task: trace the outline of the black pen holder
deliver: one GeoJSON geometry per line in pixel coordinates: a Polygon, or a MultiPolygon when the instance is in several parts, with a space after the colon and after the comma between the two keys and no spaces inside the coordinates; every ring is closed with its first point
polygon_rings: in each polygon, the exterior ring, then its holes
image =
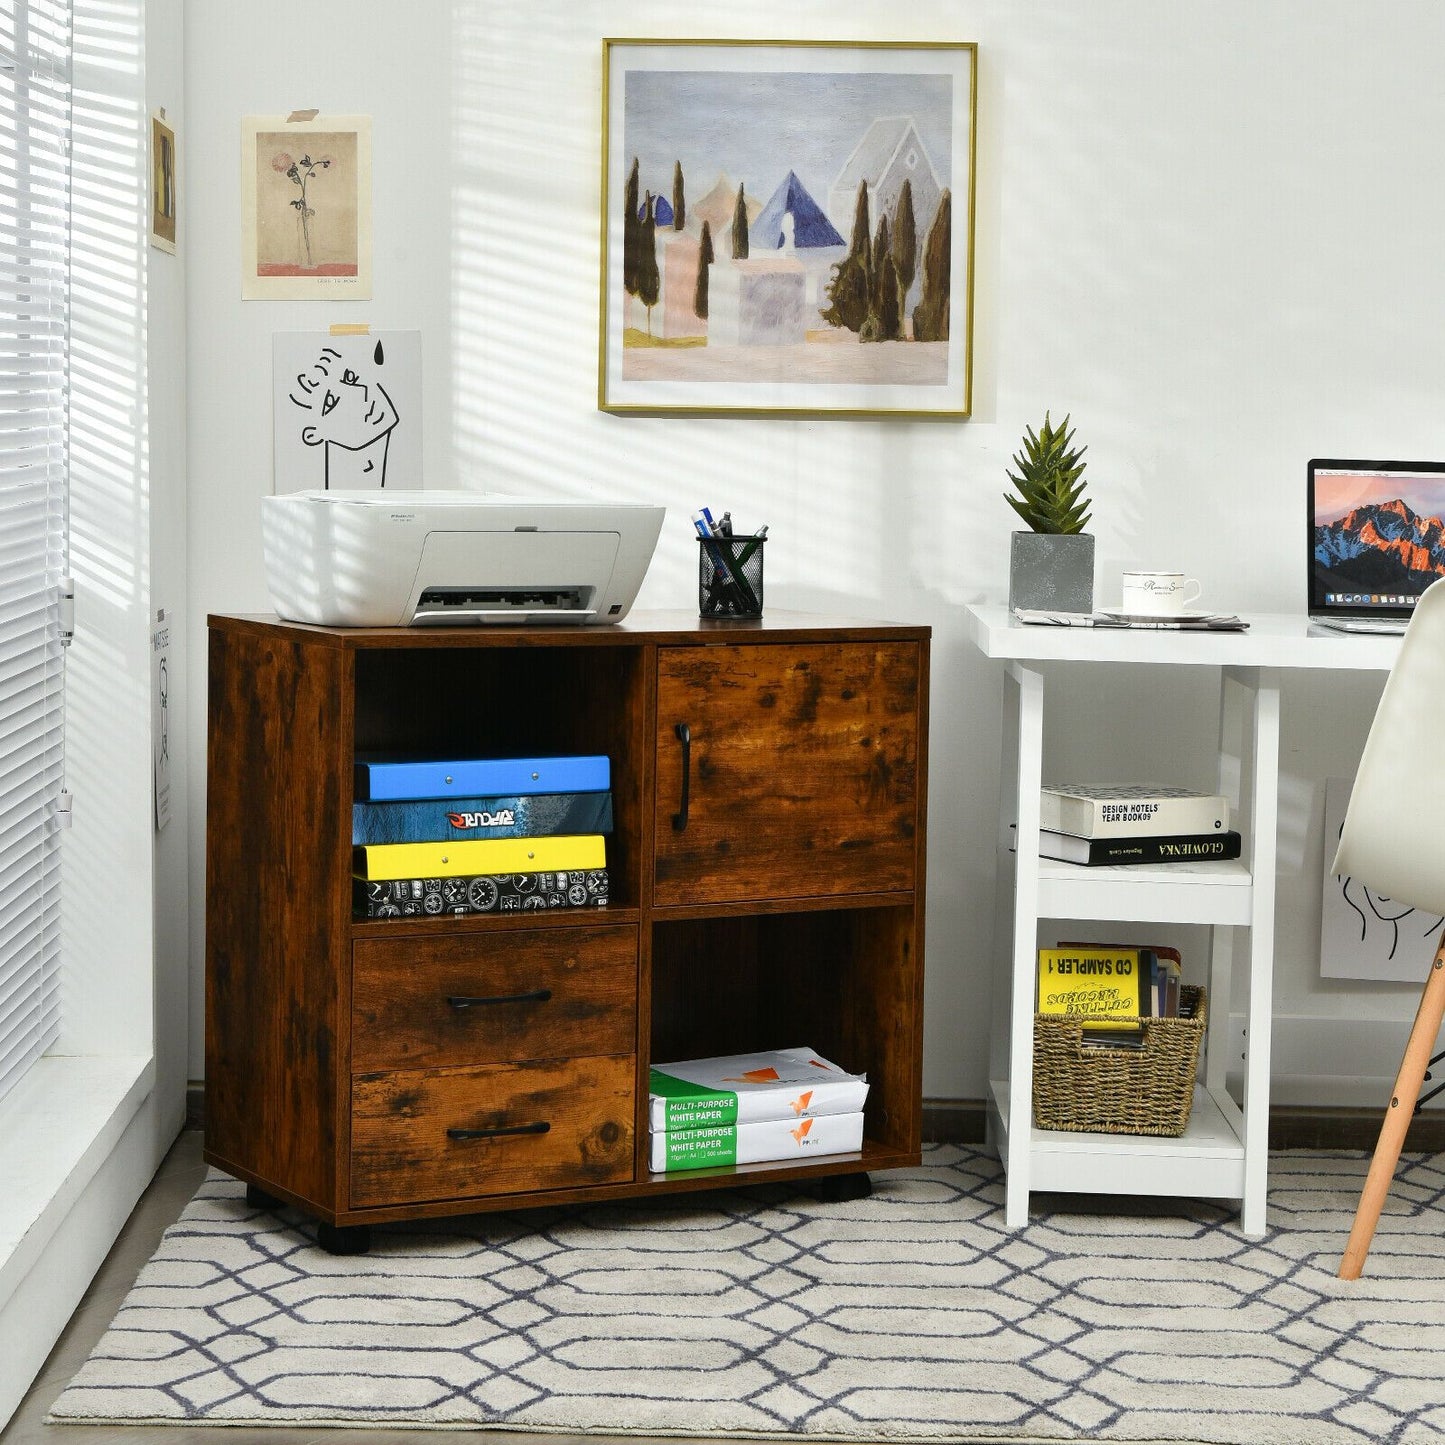
{"type": "Polygon", "coordinates": [[[761,617],[763,601],[763,550],[766,537],[737,535],[728,537],[699,538],[699,614],[703,617],[761,617]]]}

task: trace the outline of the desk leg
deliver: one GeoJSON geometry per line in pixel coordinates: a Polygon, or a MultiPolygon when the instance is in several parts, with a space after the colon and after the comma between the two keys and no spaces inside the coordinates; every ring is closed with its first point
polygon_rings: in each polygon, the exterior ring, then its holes
{"type": "Polygon", "coordinates": [[[1043,674],[1011,662],[1005,684],[1004,764],[1001,785],[1000,848],[1014,845],[1013,892],[1007,937],[996,941],[999,953],[1008,959],[1008,974],[999,973],[998,986],[1008,981],[1008,1075],[1009,1120],[1006,1159],[1006,1226],[1013,1230],[1027,1225],[1031,1179],[1033,1024],[1035,988],[1039,862],[1037,853],[1043,740],[1043,674]],[[1009,824],[1017,819],[1016,836],[1011,841],[1009,824]]]}
{"type": "MultiPolygon", "coordinates": [[[[1226,669],[1223,687],[1245,693],[1253,704],[1244,738],[1249,756],[1239,775],[1240,801],[1248,834],[1252,889],[1252,907],[1248,939],[1248,967],[1244,1025],[1245,1054],[1243,1108],[1244,1177],[1240,1227],[1247,1236],[1258,1237],[1265,1232],[1267,1183],[1277,839],[1280,697],[1279,673],[1273,669],[1226,669]]],[[[1214,1083],[1215,1069],[1212,1049],[1208,1078],[1214,1083]]],[[[1219,1021],[1227,1032],[1227,1016],[1219,1021]]]]}

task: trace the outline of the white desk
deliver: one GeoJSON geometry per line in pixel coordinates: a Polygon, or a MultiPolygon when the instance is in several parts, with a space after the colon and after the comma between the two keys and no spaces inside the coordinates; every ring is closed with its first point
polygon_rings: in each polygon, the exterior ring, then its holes
{"type": "Polygon", "coordinates": [[[997,853],[998,903],[989,1111],[990,1134],[1006,1167],[1006,1222],[1012,1229],[1026,1224],[1031,1190],[1177,1195],[1239,1200],[1244,1233],[1261,1236],[1265,1222],[1279,748],[1279,673],[1287,668],[1387,672],[1399,650],[1399,638],[1328,633],[1287,615],[1251,615],[1244,634],[1023,626],[1002,606],[968,606],[967,634],[986,656],[1005,661],[1004,744],[997,853]],[[1042,762],[1045,663],[1127,663],[1218,668],[1221,686],[1218,781],[1245,839],[1239,862],[1098,868],[1039,859],[1037,848],[1042,762]],[[1041,1130],[1031,1125],[1036,929],[1040,918],[1205,924],[1211,926],[1207,1052],[1188,1130],[1178,1139],[1041,1130]],[[1245,1054],[1242,1102],[1226,1089],[1226,1057],[1236,941],[1245,948],[1245,1054]]]}

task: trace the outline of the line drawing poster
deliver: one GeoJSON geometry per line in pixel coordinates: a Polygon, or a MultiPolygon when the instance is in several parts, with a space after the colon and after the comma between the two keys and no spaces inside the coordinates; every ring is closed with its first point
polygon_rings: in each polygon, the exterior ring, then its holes
{"type": "Polygon", "coordinates": [[[1358,878],[1335,875],[1331,870],[1349,801],[1352,779],[1333,778],[1326,780],[1320,958],[1322,977],[1422,984],[1429,973],[1444,918],[1397,902],[1369,888],[1358,878]]]}
{"type": "Polygon", "coordinates": [[[423,487],[421,433],[421,333],[415,330],[339,335],[323,332],[280,332],[273,335],[273,405],[274,491],[279,494],[305,489],[419,489],[423,487]]]}

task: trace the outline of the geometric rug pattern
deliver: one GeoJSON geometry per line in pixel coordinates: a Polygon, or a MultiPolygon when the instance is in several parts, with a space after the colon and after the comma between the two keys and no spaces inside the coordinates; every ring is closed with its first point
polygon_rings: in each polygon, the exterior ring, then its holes
{"type": "Polygon", "coordinates": [[[931,1145],[920,1168],[876,1174],[871,1198],[830,1204],[779,1186],[373,1228],[368,1256],[329,1256],[302,1215],[248,1208],[242,1184],[214,1171],[142,1272],[107,1334],[51,1411],[53,1422],[478,1427],[577,1433],[943,1441],[971,1439],[1189,1441],[1276,1445],[1445,1440],[1445,1155],[1403,1157],[1361,1280],[1334,1277],[1368,1160],[1358,1153],[1298,1152],[1272,1155],[1266,1237],[1245,1239],[1233,1208],[1202,1202],[1037,1194],[1027,1228],[1005,1229],[1000,1165],[982,1150],[931,1145]]]}

